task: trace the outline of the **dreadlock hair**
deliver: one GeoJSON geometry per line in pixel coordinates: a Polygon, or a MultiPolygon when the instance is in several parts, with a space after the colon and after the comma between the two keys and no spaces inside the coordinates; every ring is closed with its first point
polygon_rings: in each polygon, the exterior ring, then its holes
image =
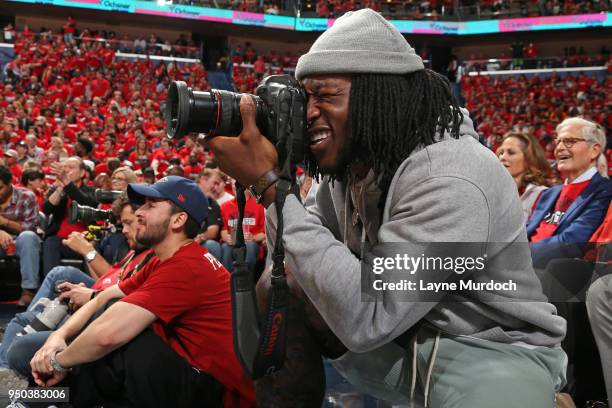
{"type": "MultiPolygon", "coordinates": [[[[349,106],[349,138],[346,149],[336,174],[331,175],[331,179],[343,179],[351,162],[360,162],[372,169],[382,192],[379,206],[382,210],[393,177],[399,166],[416,148],[433,144],[446,132],[453,138],[459,138],[459,129],[463,116],[457,102],[451,93],[448,81],[445,77],[429,69],[424,69],[404,75],[376,74],[356,74],[352,76],[349,106]]],[[[313,156],[308,153],[308,169],[313,176],[319,178],[321,174],[313,156]]]]}

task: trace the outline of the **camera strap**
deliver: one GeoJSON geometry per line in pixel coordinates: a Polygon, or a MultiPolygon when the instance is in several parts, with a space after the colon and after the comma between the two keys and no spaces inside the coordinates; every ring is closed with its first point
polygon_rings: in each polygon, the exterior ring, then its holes
{"type": "Polygon", "coordinates": [[[243,225],[244,212],[246,203],[245,188],[237,182],[236,187],[236,196],[239,214],[236,229],[236,237],[232,250],[233,264],[234,268],[230,278],[231,288],[233,336],[234,348],[239,361],[246,372],[253,378],[253,367],[257,352],[258,343],[260,336],[259,320],[253,275],[249,270],[246,260],[246,248],[244,240],[243,225]]]}
{"type": "Polygon", "coordinates": [[[288,314],[287,303],[287,296],[288,290],[284,266],[284,246],[282,240],[282,209],[287,195],[293,183],[280,176],[276,189],[275,203],[279,217],[277,227],[277,236],[275,248],[272,256],[273,262],[271,278],[271,291],[266,312],[261,327],[259,320],[254,280],[246,262],[246,249],[242,227],[246,200],[244,186],[236,185],[237,198],[239,214],[237,226],[235,245],[232,251],[234,271],[231,276],[231,286],[233,323],[234,329],[234,346],[239,360],[245,370],[254,380],[281,369],[284,362],[288,314]]]}
{"type": "Polygon", "coordinates": [[[296,152],[293,150],[299,148],[295,140],[302,141],[305,133],[305,99],[303,95],[285,89],[281,91],[274,107],[278,115],[276,123],[276,134],[280,135],[276,147],[281,167],[276,187],[275,204],[277,219],[276,239],[272,256],[271,289],[264,318],[260,326],[255,291],[255,283],[246,263],[246,249],[242,227],[246,200],[243,186],[236,185],[239,215],[235,243],[232,253],[234,261],[234,271],[231,277],[232,307],[234,335],[234,347],[239,360],[245,370],[254,380],[282,369],[285,357],[288,314],[288,287],[286,278],[284,261],[285,255],[283,239],[283,209],[287,195],[298,191],[294,182],[296,171],[296,152]]]}

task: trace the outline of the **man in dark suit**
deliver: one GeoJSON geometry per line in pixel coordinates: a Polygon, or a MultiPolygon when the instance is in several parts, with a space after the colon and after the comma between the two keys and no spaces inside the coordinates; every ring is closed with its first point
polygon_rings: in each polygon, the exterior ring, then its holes
{"type": "Polygon", "coordinates": [[[25,130],[23,131],[28,132],[29,128],[34,124],[33,120],[27,116],[27,113],[22,109],[20,107],[17,111],[17,122],[19,126],[19,128],[25,130]]]}
{"type": "Polygon", "coordinates": [[[556,127],[557,136],[554,154],[557,161],[558,170],[566,177],[564,184],[553,187],[543,192],[528,222],[527,233],[530,241],[534,268],[545,268],[550,260],[560,258],[578,258],[584,256],[587,243],[604,218],[612,196],[612,182],[598,174],[596,165],[599,156],[605,153],[606,145],[606,136],[602,127],[590,121],[580,118],[568,118],[556,127]]]}

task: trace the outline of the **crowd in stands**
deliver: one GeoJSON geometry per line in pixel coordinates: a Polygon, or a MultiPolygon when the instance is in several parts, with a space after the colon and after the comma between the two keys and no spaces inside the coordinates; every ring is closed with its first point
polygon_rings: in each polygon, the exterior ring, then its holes
{"type": "Polygon", "coordinates": [[[283,15],[288,13],[290,2],[278,0],[267,1],[251,0],[180,0],[173,0],[173,4],[206,7],[214,7],[225,8],[247,12],[261,13],[278,15],[284,11],[283,15]]]}
{"type": "Polygon", "coordinates": [[[583,1],[579,0],[518,0],[508,1],[504,0],[462,1],[456,2],[452,0],[393,0],[389,1],[359,0],[342,1],[338,0],[320,0],[311,2],[306,1],[304,5],[305,11],[316,11],[317,17],[336,18],[346,12],[367,7],[381,12],[390,18],[398,19],[433,20],[459,19],[464,20],[469,20],[481,18],[508,18],[583,14],[606,12],[610,11],[610,0],[602,0],[583,1]]]}
{"type": "Polygon", "coordinates": [[[509,46],[507,50],[502,52],[498,55],[486,55],[481,52],[469,55],[463,62],[464,72],[481,71],[509,70],[518,69],[541,69],[564,68],[586,67],[593,66],[604,66],[609,64],[611,52],[604,44],[596,53],[588,54],[583,47],[564,47],[561,54],[561,49],[558,56],[540,56],[540,46],[532,42],[526,44],[521,41],[516,41],[509,46]]]}
{"type": "Polygon", "coordinates": [[[254,93],[255,89],[262,78],[269,75],[284,74],[290,74],[293,70],[297,62],[299,55],[291,52],[280,53],[275,51],[271,51],[266,53],[257,52],[251,44],[248,42],[243,46],[237,45],[231,52],[230,58],[232,74],[232,78],[236,89],[240,92],[254,93]]]}
{"type": "MultiPolygon", "coordinates": [[[[43,28],[38,32],[33,32],[26,24],[18,37],[46,41],[52,36],[61,37],[66,44],[73,44],[77,50],[83,43],[89,44],[89,47],[101,47],[113,52],[131,53],[175,57],[198,58],[199,49],[192,39],[187,39],[183,33],[173,43],[169,40],[165,40],[153,33],[148,36],[140,36],[132,39],[126,34],[119,36],[113,31],[84,29],[80,31],[76,26],[76,21],[70,16],[59,32],[54,32],[50,29],[43,28]]],[[[3,28],[4,42],[9,43],[15,42],[18,38],[16,29],[11,23],[3,28]]]]}
{"type": "MultiPolygon", "coordinates": [[[[556,124],[568,116],[582,116],[591,118],[606,128],[609,134],[612,124],[611,98],[612,80],[608,74],[604,82],[599,82],[596,78],[580,73],[576,76],[561,77],[554,73],[547,77],[535,75],[529,79],[522,77],[464,76],[461,81],[463,95],[467,102],[466,106],[478,124],[478,130],[484,139],[484,143],[493,150],[497,149],[504,134],[510,130],[524,132],[534,135],[546,150],[548,159],[552,159],[554,133],[556,124]],[[490,99],[491,94],[497,94],[497,98],[490,99]]],[[[609,161],[612,162],[612,156],[608,155],[609,161]]]]}
{"type": "MultiPolygon", "coordinates": [[[[155,64],[149,59],[117,59],[115,50],[101,42],[77,41],[73,36],[55,35],[46,31],[36,34],[27,30],[12,38],[16,57],[5,67],[0,98],[0,121],[2,125],[0,136],[0,147],[3,163],[11,169],[15,186],[21,184],[23,175],[27,180],[31,171],[43,172],[48,183],[57,184],[59,171],[51,171],[57,162],[71,156],[78,156],[83,165],[83,184],[101,187],[105,178],[109,178],[117,168],[127,166],[139,172],[141,179],[152,172],[161,177],[174,165],[182,165],[188,175],[197,174],[205,159],[202,147],[178,145],[170,146],[165,137],[165,127],[160,108],[164,100],[167,86],[172,79],[185,80],[196,89],[208,90],[207,73],[201,64],[155,64]]],[[[43,211],[46,194],[42,185],[24,182],[24,184],[37,185],[34,190],[43,211]]],[[[64,239],[71,231],[65,230],[59,236],[64,239]]],[[[23,300],[27,302],[29,296],[26,290],[23,300]]],[[[49,270],[55,265],[49,264],[44,270],[49,270]]],[[[49,247],[49,253],[55,252],[49,247]]]]}

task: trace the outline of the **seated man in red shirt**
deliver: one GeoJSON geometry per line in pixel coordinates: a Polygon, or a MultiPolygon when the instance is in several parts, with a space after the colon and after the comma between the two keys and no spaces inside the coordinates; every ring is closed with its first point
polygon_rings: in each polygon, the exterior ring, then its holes
{"type": "Polygon", "coordinates": [[[17,313],[6,327],[0,350],[0,382],[10,374],[3,370],[9,367],[27,377],[30,373],[30,361],[34,354],[45,342],[52,332],[38,327],[24,336],[17,335],[34,321],[36,316],[46,308],[42,304],[36,305],[41,298],[52,300],[58,296],[68,302],[70,309],[75,310],[95,297],[95,292],[99,292],[136,273],[156,266],[158,261],[151,250],[138,244],[135,239],[137,222],[135,212],[136,206],[130,203],[125,192],[113,204],[113,212],[122,225],[122,233],[128,243],[130,249],[123,259],[111,266],[86,238],[79,232],[73,232],[68,239],[64,240],[65,245],[85,257],[90,253],[88,265],[89,274],[71,266],[56,266],[47,275],[33,299],[32,306],[22,313],[17,313]],[[58,286],[62,290],[61,294],[55,293],[58,286]]]}
{"type": "Polygon", "coordinates": [[[168,176],[151,186],[130,184],[128,194],[133,203],[143,204],[136,212],[139,224],[136,235],[137,241],[152,248],[161,263],[149,273],[140,273],[107,289],[81,308],[57,331],[53,333],[31,361],[32,373],[36,383],[42,386],[52,386],[65,379],[70,367],[79,366],[78,373],[70,377],[72,403],[75,407],[96,405],[102,402],[118,401],[141,407],[182,407],[205,406],[246,407],[255,405],[253,386],[240,366],[233,350],[229,274],[218,261],[193,241],[206,217],[207,199],[194,182],[181,177],[168,176]],[[106,310],[83,331],[83,327],[99,308],[116,298],[121,299],[106,310]]]}

